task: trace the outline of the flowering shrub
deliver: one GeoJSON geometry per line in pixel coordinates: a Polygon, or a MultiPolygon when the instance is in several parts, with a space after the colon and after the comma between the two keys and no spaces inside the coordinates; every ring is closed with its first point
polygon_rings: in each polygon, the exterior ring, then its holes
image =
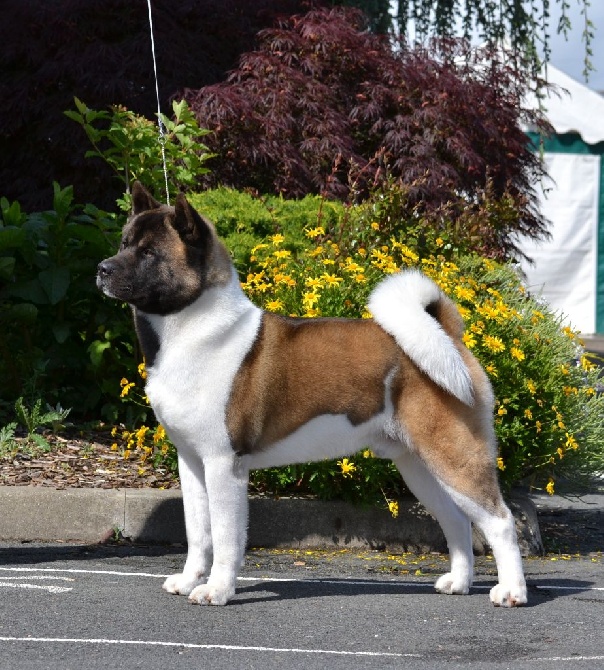
{"type": "MultiPolygon", "coordinates": [[[[138,428],[131,430],[122,427],[114,426],[111,432],[112,437],[117,440],[111,446],[112,451],[120,451],[125,460],[136,459],[140,462],[139,474],[143,474],[149,468],[163,468],[177,476],[177,451],[167,437],[165,429],[159,423],[153,427],[146,425],[146,417],[149,412],[149,402],[147,397],[135,382],[122,378],[120,382],[121,391],[120,396],[123,402],[138,409],[134,414],[139,419],[133,423],[140,423],[138,428]]],[[[138,365],[138,374],[141,380],[145,380],[147,376],[146,368],[144,362],[138,365]]]]}
{"type": "MultiPolygon", "coordinates": [[[[274,234],[253,249],[248,273],[242,287],[255,303],[276,314],[308,316],[371,317],[364,306],[369,292],[379,279],[404,267],[419,267],[456,301],[467,325],[463,340],[483,364],[493,384],[497,400],[495,421],[499,444],[498,467],[505,490],[524,480],[553,494],[557,477],[580,478],[604,469],[604,395],[597,393],[599,370],[584,351],[576,334],[543,304],[527,294],[514,268],[475,256],[462,256],[454,262],[438,251],[446,245],[438,236],[429,243],[435,250],[422,258],[403,242],[393,238],[373,248],[360,246],[350,255],[327,237],[321,226],[305,229],[309,243],[305,251],[294,255],[282,234],[274,234]]],[[[401,478],[391,462],[375,458],[369,448],[347,458],[252,472],[251,489],[275,494],[310,493],[326,498],[339,498],[372,504],[384,498],[392,514],[397,513],[394,499],[403,490],[401,478]]],[[[145,446],[146,431],[138,448],[138,434],[127,434],[129,457],[136,453],[152,457],[145,446]]]]}
{"type": "MultiPolygon", "coordinates": [[[[599,370],[584,351],[577,335],[543,304],[526,293],[518,275],[512,267],[474,256],[463,256],[453,262],[437,251],[444,241],[437,237],[433,242],[437,252],[421,259],[410,247],[394,239],[370,251],[361,246],[354,255],[343,254],[335,243],[322,237],[324,232],[320,227],[306,231],[313,243],[305,255],[296,259],[284,248],[282,236],[273,236],[267,243],[258,246],[244,287],[252,299],[269,311],[307,316],[369,316],[364,305],[369,291],[381,276],[397,271],[401,267],[419,267],[457,302],[467,325],[464,340],[484,366],[493,384],[497,401],[495,420],[500,452],[498,463],[505,489],[527,478],[535,486],[544,486],[552,493],[556,477],[587,476],[604,467],[604,397],[595,391],[599,383],[599,370]]],[[[358,466],[352,473],[341,465],[341,477],[361,481],[364,477],[364,458],[346,461],[346,468],[353,462],[358,466]]]]}

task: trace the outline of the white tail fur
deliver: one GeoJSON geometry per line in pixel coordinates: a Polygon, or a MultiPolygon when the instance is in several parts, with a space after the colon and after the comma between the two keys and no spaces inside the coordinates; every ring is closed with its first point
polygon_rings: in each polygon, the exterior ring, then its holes
{"type": "Polygon", "coordinates": [[[437,384],[466,404],[472,406],[474,401],[472,380],[460,352],[451,338],[435,318],[426,312],[426,307],[432,303],[443,301],[449,302],[454,310],[456,307],[434,282],[418,271],[409,270],[391,275],[382,281],[372,292],[368,301],[368,307],[376,322],[387,332],[394,337],[398,344],[417,366],[437,384]]]}

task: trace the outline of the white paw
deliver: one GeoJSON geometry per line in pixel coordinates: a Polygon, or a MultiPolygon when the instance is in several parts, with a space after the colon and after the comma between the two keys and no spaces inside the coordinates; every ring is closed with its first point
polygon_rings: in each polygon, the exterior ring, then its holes
{"type": "Polygon", "coordinates": [[[190,575],[183,573],[179,573],[169,576],[163,583],[162,588],[169,593],[188,596],[197,587],[206,582],[206,577],[202,576],[190,575]]]}
{"type": "Polygon", "coordinates": [[[525,584],[520,584],[513,587],[506,586],[502,584],[498,584],[490,590],[490,600],[495,606],[508,607],[514,607],[521,606],[527,603],[527,593],[525,584]]]}
{"type": "Polygon", "coordinates": [[[216,586],[209,584],[201,584],[193,590],[189,596],[189,601],[194,604],[224,606],[232,598],[235,593],[235,588],[224,584],[216,586]]]}
{"type": "Polygon", "coordinates": [[[446,573],[437,580],[434,587],[437,592],[447,594],[468,595],[471,584],[471,579],[463,576],[459,577],[451,573],[446,573]]]}

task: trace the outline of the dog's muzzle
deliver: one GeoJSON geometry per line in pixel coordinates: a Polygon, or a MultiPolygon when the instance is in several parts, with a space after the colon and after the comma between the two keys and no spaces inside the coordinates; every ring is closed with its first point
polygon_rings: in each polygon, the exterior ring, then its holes
{"type": "Polygon", "coordinates": [[[106,292],[107,284],[114,273],[116,268],[115,263],[113,263],[111,259],[107,259],[98,264],[97,268],[96,283],[98,288],[106,292]]]}

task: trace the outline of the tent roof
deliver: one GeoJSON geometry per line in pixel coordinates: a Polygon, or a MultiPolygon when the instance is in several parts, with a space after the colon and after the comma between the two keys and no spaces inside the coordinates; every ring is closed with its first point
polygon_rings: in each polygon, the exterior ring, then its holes
{"type": "MultiPolygon", "coordinates": [[[[546,116],[558,134],[577,132],[587,144],[593,144],[604,141],[604,97],[549,64],[547,68],[547,80],[556,87],[553,91],[548,91],[543,102],[546,116]]],[[[536,98],[532,93],[527,101],[529,106],[536,107],[538,103],[536,98]]]]}

